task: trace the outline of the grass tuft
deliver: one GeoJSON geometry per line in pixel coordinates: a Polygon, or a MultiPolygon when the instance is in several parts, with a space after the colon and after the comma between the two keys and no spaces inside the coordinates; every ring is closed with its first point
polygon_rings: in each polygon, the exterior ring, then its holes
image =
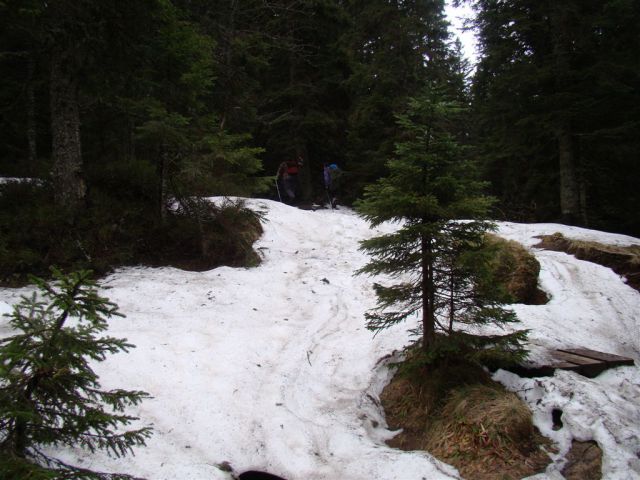
{"type": "Polygon", "coordinates": [[[507,294],[505,303],[519,303],[531,305],[538,305],[547,303],[548,299],[545,293],[538,288],[538,278],[540,270],[540,265],[535,256],[519,243],[511,240],[507,240],[489,233],[485,238],[486,245],[495,251],[491,265],[494,280],[498,283],[507,294]]]}
{"type": "Polygon", "coordinates": [[[618,274],[625,277],[629,286],[640,292],[640,245],[623,246],[609,245],[591,241],[586,241],[567,238],[560,233],[536,237],[542,240],[535,247],[554,251],[558,251],[570,254],[581,260],[588,261],[610,268],[618,274]]]}
{"type": "Polygon", "coordinates": [[[389,427],[404,430],[388,442],[390,446],[407,450],[425,450],[444,462],[454,465],[465,478],[472,480],[514,479],[529,476],[542,471],[551,461],[541,447],[550,445],[548,441],[538,433],[533,424],[530,409],[517,396],[492,380],[483,369],[475,365],[459,363],[443,365],[420,372],[401,368],[399,372],[382,393],[381,398],[389,427]]]}

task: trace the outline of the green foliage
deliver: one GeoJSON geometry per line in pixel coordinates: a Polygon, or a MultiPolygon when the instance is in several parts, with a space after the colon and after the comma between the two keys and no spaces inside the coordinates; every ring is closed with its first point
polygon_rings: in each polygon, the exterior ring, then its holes
{"type": "Polygon", "coordinates": [[[626,0],[573,0],[562,2],[533,2],[526,0],[478,0],[473,2],[477,13],[476,21],[481,57],[473,84],[476,139],[487,178],[491,180],[503,214],[511,219],[526,221],[551,221],[560,218],[559,192],[563,185],[559,136],[564,133],[564,154],[571,156],[582,210],[580,222],[598,228],[637,234],[639,221],[637,188],[631,179],[637,177],[638,165],[632,152],[638,150],[637,126],[640,119],[639,99],[640,69],[636,53],[640,47],[636,26],[640,18],[640,4],[626,0]]]}
{"type": "Polygon", "coordinates": [[[27,273],[36,273],[41,274],[47,271],[45,264],[48,255],[51,238],[59,238],[62,233],[63,220],[59,212],[51,204],[48,189],[31,183],[16,183],[12,182],[0,186],[0,279],[5,283],[12,283],[17,281],[27,273]],[[56,223],[60,224],[60,228],[51,228],[56,223]]]}
{"type": "Polygon", "coordinates": [[[118,266],[135,264],[170,265],[191,270],[207,270],[220,265],[251,266],[260,262],[252,244],[262,234],[260,212],[253,212],[240,202],[225,202],[217,206],[189,195],[173,197],[184,207],[177,212],[169,212],[164,224],[158,221],[156,211],[155,166],[145,162],[125,160],[88,170],[88,177],[93,187],[90,192],[86,214],[70,225],[64,216],[52,203],[49,187],[25,183],[10,183],[0,186],[0,282],[6,285],[23,285],[29,273],[44,276],[49,274],[49,264],[68,269],[91,269],[102,274],[118,266]]]}
{"type": "Polygon", "coordinates": [[[305,165],[300,172],[299,181],[302,197],[308,199],[311,195],[313,187],[319,187],[323,162],[332,159],[344,158],[344,147],[346,110],[349,103],[343,83],[349,73],[347,60],[339,42],[348,25],[343,5],[331,0],[298,2],[293,9],[291,1],[276,1],[273,6],[279,14],[267,10],[263,12],[263,38],[267,40],[269,67],[260,78],[259,103],[259,129],[255,136],[270,154],[271,172],[275,172],[278,165],[289,157],[300,155],[305,158],[305,165]]]}
{"type": "MultiPolygon", "coordinates": [[[[467,105],[464,65],[447,32],[443,1],[390,2],[382,0],[337,2],[333,0],[213,2],[203,0],[75,1],[4,0],[0,5],[0,174],[48,176],[55,116],[50,107],[53,47],[78,95],[69,94],[69,101],[78,107],[83,168],[89,171],[116,161],[144,162],[158,168],[149,182],[157,206],[173,194],[257,194],[267,184],[255,162],[265,162],[265,172],[274,173],[281,161],[296,153],[306,158],[299,180],[306,197],[321,188],[321,164],[334,161],[348,173],[340,193],[343,201],[358,198],[366,185],[387,174],[387,161],[403,138],[394,114],[406,112],[408,98],[430,81],[445,85],[449,96],[467,105]]],[[[592,226],[634,233],[640,228],[639,199],[634,181],[640,167],[633,160],[639,147],[636,132],[640,116],[637,24],[640,8],[633,0],[572,0],[567,2],[474,0],[482,58],[474,79],[474,127],[478,158],[500,204],[497,213],[515,220],[550,220],[559,218],[558,191],[561,185],[557,131],[562,127],[572,147],[586,221],[592,226]]],[[[466,117],[459,117],[452,131],[458,143],[469,142],[466,117]]]]}
{"type": "MultiPolygon", "coordinates": [[[[164,261],[172,258],[172,253],[177,253],[174,265],[191,270],[207,270],[219,265],[227,265],[237,267],[252,267],[260,264],[260,258],[253,248],[253,244],[261,235],[264,216],[261,212],[256,212],[246,207],[243,201],[226,199],[212,204],[209,200],[193,197],[187,197],[177,200],[180,206],[179,212],[171,216],[171,224],[167,227],[166,235],[172,239],[171,243],[179,248],[178,252],[167,251],[164,256],[164,261]],[[192,252],[186,259],[185,252],[192,252]]],[[[163,245],[154,245],[153,248],[164,249],[163,245]]]]}
{"type": "Polygon", "coordinates": [[[180,165],[176,180],[183,190],[192,194],[207,196],[243,196],[248,197],[265,191],[272,185],[271,177],[258,176],[262,170],[262,162],[259,156],[265,149],[250,146],[251,137],[247,134],[232,134],[221,129],[211,120],[205,124],[209,127],[194,146],[194,150],[180,165]]]}
{"type": "MultiPolygon", "coordinates": [[[[353,174],[346,187],[363,184],[384,168],[379,152],[390,153],[395,138],[387,133],[396,131],[393,112],[401,109],[407,94],[419,88],[427,78],[448,77],[452,84],[461,82],[450,66],[453,54],[447,47],[446,24],[442,15],[443,2],[411,2],[399,5],[377,2],[302,1],[295,4],[287,0],[230,2],[144,0],[135,4],[111,0],[97,5],[87,1],[61,1],[49,6],[35,0],[6,0],[2,5],[2,41],[8,51],[0,51],[0,59],[10,74],[0,78],[0,111],[9,113],[0,117],[0,147],[6,164],[20,163],[26,171],[26,126],[24,81],[30,61],[35,63],[36,114],[38,148],[45,157],[49,152],[47,97],[52,44],[64,50],[79,92],[78,106],[81,113],[83,162],[94,165],[122,158],[157,162],[165,152],[174,168],[168,175],[179,175],[199,161],[204,136],[231,138],[215,140],[228,155],[231,143],[240,148],[263,148],[269,172],[294,151],[306,158],[300,180],[305,191],[320,187],[321,164],[331,160],[353,174]],[[216,118],[216,130],[207,124],[216,118]]],[[[341,196],[355,198],[352,191],[341,196]]],[[[253,173],[245,179],[251,185],[253,173]]]]}
{"type": "Polygon", "coordinates": [[[398,139],[398,128],[394,115],[405,110],[406,100],[430,81],[458,83],[462,79],[455,73],[450,71],[448,63],[452,55],[447,46],[448,34],[442,13],[443,3],[418,1],[397,3],[378,0],[364,2],[356,1],[348,2],[347,10],[351,17],[352,25],[346,35],[347,50],[350,56],[352,73],[346,83],[352,100],[348,120],[348,168],[356,174],[356,181],[360,188],[386,174],[386,161],[393,153],[395,143],[398,139]]]}
{"type": "Polygon", "coordinates": [[[385,274],[397,282],[389,286],[375,284],[378,306],[366,314],[368,328],[375,330],[384,329],[415,314],[423,316],[417,332],[430,363],[455,352],[466,357],[503,353],[507,356],[521,357],[524,332],[489,337],[455,334],[454,323],[475,327],[489,324],[504,325],[515,321],[515,314],[500,307],[496,292],[477,285],[487,285],[489,255],[483,247],[483,236],[493,225],[484,219],[492,200],[481,193],[484,185],[474,177],[474,167],[451,133],[455,120],[462,112],[458,104],[446,96],[441,89],[432,86],[424,91],[421,96],[411,100],[407,113],[397,117],[403,140],[396,145],[396,156],[388,162],[390,174],[366,189],[364,200],[357,205],[359,212],[374,226],[386,221],[400,222],[400,228],[395,232],[363,241],[361,248],[372,256],[372,260],[357,272],[372,275],[385,274]],[[437,341],[436,331],[452,337],[445,342],[437,341]],[[466,345],[472,353],[461,352],[461,345],[466,345]]]}
{"type": "Polygon", "coordinates": [[[108,320],[114,316],[121,316],[116,305],[99,295],[88,271],[81,271],[66,276],[54,269],[52,284],[34,277],[39,293],[22,299],[10,316],[10,326],[19,333],[2,340],[0,350],[0,464],[1,471],[26,472],[36,478],[124,478],[128,476],[98,473],[70,466],[42,451],[43,446],[78,446],[92,452],[102,450],[118,458],[133,452],[134,447],[143,446],[152,433],[149,427],[127,430],[123,429],[138,419],[125,413],[128,407],[137,405],[148,396],[144,391],[103,390],[90,363],[104,361],[108,355],[127,351],[134,346],[121,339],[99,335],[108,329],[108,320]]]}

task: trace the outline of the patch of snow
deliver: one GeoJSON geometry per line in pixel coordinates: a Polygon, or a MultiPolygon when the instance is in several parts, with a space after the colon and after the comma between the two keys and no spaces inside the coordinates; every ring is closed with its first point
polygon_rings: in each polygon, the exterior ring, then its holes
{"type": "Polygon", "coordinates": [[[0,185],[4,184],[13,183],[28,183],[41,184],[42,180],[37,178],[19,177],[0,177],[0,185]]]}
{"type": "Polygon", "coordinates": [[[527,246],[532,246],[540,242],[539,236],[548,235],[555,233],[560,233],[566,237],[573,239],[585,241],[592,241],[605,244],[622,246],[635,245],[640,245],[640,239],[633,237],[621,234],[608,233],[574,226],[570,226],[558,224],[544,223],[525,224],[508,222],[497,222],[498,228],[497,234],[519,242],[527,246]]]}
{"type": "MultiPolygon", "coordinates": [[[[187,272],[171,268],[122,268],[101,281],[101,294],[118,304],[126,318],[112,318],[109,335],[126,338],[138,347],[125,354],[114,355],[95,367],[104,388],[142,389],[154,396],[130,412],[140,417],[140,425],[152,424],[155,433],[146,447],[136,449],[136,455],[117,459],[72,449],[57,451],[65,460],[92,469],[124,472],[151,479],[230,479],[232,475],[218,467],[227,461],[236,474],[249,470],[266,471],[291,480],[448,479],[459,478],[455,469],[422,452],[406,452],[390,448],[384,442],[396,433],[388,430],[379,403],[379,393],[392,376],[387,359],[410,341],[408,331],[417,324],[417,318],[373,336],[364,326],[364,312],[376,305],[371,278],[352,274],[369,260],[358,248],[360,240],[397,228],[390,224],[374,229],[349,209],[305,211],[267,200],[249,200],[249,207],[266,211],[265,235],[255,244],[263,257],[262,265],[252,269],[219,268],[206,272],[187,272]]],[[[604,452],[604,479],[640,478],[635,459],[640,429],[637,406],[640,384],[640,369],[636,366],[616,369],[591,380],[565,371],[544,379],[524,379],[502,371],[495,377],[517,392],[532,406],[537,426],[561,446],[553,465],[535,479],[556,479],[571,438],[597,440],[604,452]],[[552,431],[550,409],[563,408],[564,429],[552,431]]],[[[532,358],[558,346],[580,346],[628,356],[640,361],[640,342],[636,312],[640,311],[640,295],[607,269],[582,262],[564,254],[534,250],[542,265],[541,286],[553,296],[549,305],[514,306],[525,328],[531,328],[532,358]]],[[[501,223],[499,234],[531,246],[535,235],[564,230],[560,225],[524,225],[501,223]]],[[[0,310],[5,311],[28,289],[0,289],[0,310]]],[[[616,236],[581,229],[581,233],[605,241],[622,241],[616,236]]],[[[6,318],[0,322],[0,335],[8,334],[6,318]]]]}

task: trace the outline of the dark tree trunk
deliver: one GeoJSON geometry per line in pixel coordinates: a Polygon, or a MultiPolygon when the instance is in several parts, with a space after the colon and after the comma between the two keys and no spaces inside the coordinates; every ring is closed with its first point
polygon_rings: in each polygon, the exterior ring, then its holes
{"type": "Polygon", "coordinates": [[[451,335],[453,334],[453,329],[455,314],[455,275],[453,261],[452,259],[451,264],[451,270],[449,273],[450,276],[449,281],[449,323],[448,334],[451,335]]]}
{"type": "Polygon", "coordinates": [[[557,96],[559,103],[555,121],[555,131],[558,149],[561,217],[563,221],[569,224],[578,224],[582,218],[577,163],[571,121],[571,102],[569,94],[571,90],[571,64],[570,60],[572,47],[571,30],[572,20],[569,6],[557,2],[551,9],[551,38],[553,43],[554,75],[557,96]]]}
{"type": "Polygon", "coordinates": [[[29,168],[33,169],[37,159],[37,140],[36,117],[35,88],[34,84],[35,70],[35,61],[30,57],[27,64],[26,103],[27,129],[28,151],[29,168]]]}
{"type": "Polygon", "coordinates": [[[587,201],[588,195],[587,190],[586,167],[583,161],[583,158],[581,146],[580,137],[576,137],[574,142],[576,154],[576,157],[580,160],[577,173],[580,208],[580,215],[581,225],[585,226],[589,226],[589,217],[587,207],[587,201]]]}
{"type": "Polygon", "coordinates": [[[421,266],[422,274],[422,296],[423,310],[422,314],[423,332],[423,351],[429,351],[435,342],[435,312],[434,307],[435,303],[434,282],[433,261],[432,240],[423,234],[421,242],[422,256],[421,266]]]}
{"type": "Polygon", "coordinates": [[[167,186],[168,178],[168,153],[167,148],[164,144],[161,148],[160,157],[160,162],[158,166],[159,184],[159,193],[158,191],[159,199],[159,214],[161,223],[164,227],[167,223],[167,200],[168,184],[167,186]]]}
{"type": "Polygon", "coordinates": [[[226,27],[228,32],[224,49],[223,57],[225,62],[226,78],[227,87],[225,90],[222,115],[221,114],[220,130],[224,130],[231,105],[231,103],[233,92],[232,84],[233,80],[232,53],[233,51],[232,44],[236,37],[235,20],[237,9],[237,0],[230,0],[230,13],[228,18],[226,27]]]}
{"type": "Polygon", "coordinates": [[[54,45],[51,54],[50,93],[53,167],[52,171],[55,193],[55,202],[59,207],[75,211],[83,206],[87,189],[83,180],[78,96],[77,73],[72,53],[63,47],[54,45]]]}
{"type": "Polygon", "coordinates": [[[578,224],[582,218],[580,204],[580,192],[578,180],[578,174],[572,136],[567,128],[559,127],[556,133],[558,144],[560,185],[560,196],[561,216],[563,221],[569,224],[578,224]]]}

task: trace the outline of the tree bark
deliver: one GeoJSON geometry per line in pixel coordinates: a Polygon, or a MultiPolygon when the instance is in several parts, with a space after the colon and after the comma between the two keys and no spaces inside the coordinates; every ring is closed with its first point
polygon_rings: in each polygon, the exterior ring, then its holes
{"type": "Polygon", "coordinates": [[[573,139],[568,128],[562,126],[557,129],[556,134],[558,145],[559,165],[560,187],[560,195],[561,217],[564,222],[570,224],[575,224],[579,223],[582,217],[581,212],[580,192],[578,180],[578,175],[574,150],[573,139]]]}
{"type": "Polygon", "coordinates": [[[435,342],[435,309],[434,311],[435,300],[433,266],[433,261],[432,240],[423,234],[421,241],[422,257],[421,261],[422,279],[422,299],[423,307],[422,311],[423,337],[423,345],[422,345],[424,352],[429,351],[435,342]]]}
{"type": "Polygon", "coordinates": [[[83,206],[86,194],[86,189],[83,177],[82,164],[77,76],[73,54],[69,48],[55,44],[51,53],[50,94],[53,167],[52,171],[55,193],[55,202],[60,207],[75,212],[83,206]]]}
{"type": "Polygon", "coordinates": [[[232,93],[233,90],[232,85],[233,80],[232,55],[233,51],[232,47],[232,43],[236,38],[235,20],[237,9],[237,0],[230,0],[230,12],[227,21],[227,32],[223,53],[226,82],[225,95],[223,103],[223,110],[221,115],[220,130],[224,130],[231,105],[232,93]]]}
{"type": "Polygon", "coordinates": [[[551,9],[551,37],[553,48],[553,56],[554,78],[557,96],[559,103],[555,121],[555,131],[558,148],[561,216],[562,221],[569,224],[578,224],[582,217],[577,165],[571,121],[571,101],[569,95],[571,88],[571,72],[570,58],[572,46],[571,37],[571,19],[569,6],[557,3],[551,9]]]}
{"type": "Polygon", "coordinates": [[[33,170],[37,159],[37,140],[36,117],[35,90],[34,84],[35,70],[35,63],[33,58],[29,57],[27,65],[26,101],[27,131],[29,168],[33,170]]]}
{"type": "Polygon", "coordinates": [[[162,145],[158,167],[159,183],[159,206],[159,215],[162,225],[166,227],[167,221],[167,200],[168,184],[167,186],[168,178],[168,153],[166,145],[162,145]]]}
{"type": "Polygon", "coordinates": [[[455,314],[455,281],[454,262],[452,259],[451,264],[451,269],[449,273],[450,276],[449,281],[449,323],[448,334],[451,335],[453,334],[453,329],[455,314]]]}

